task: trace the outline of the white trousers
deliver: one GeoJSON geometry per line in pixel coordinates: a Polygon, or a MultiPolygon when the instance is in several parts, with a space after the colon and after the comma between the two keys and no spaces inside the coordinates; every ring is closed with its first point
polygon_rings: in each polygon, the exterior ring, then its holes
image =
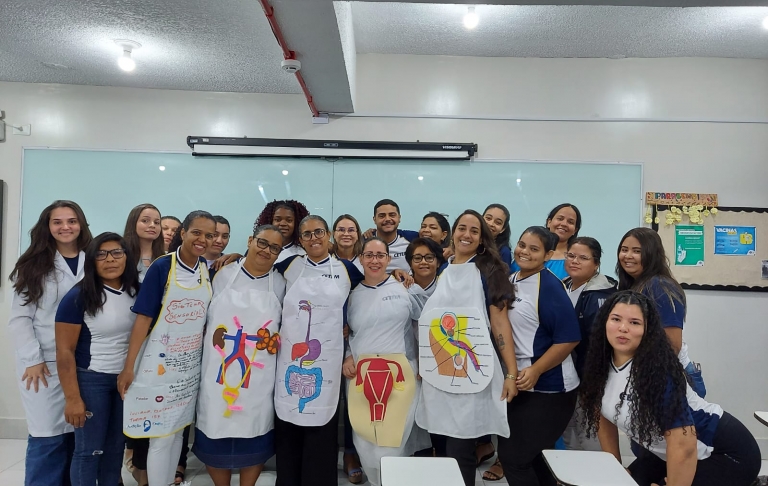
{"type": "Polygon", "coordinates": [[[150,440],[147,458],[147,471],[149,486],[167,486],[174,483],[175,474],[180,456],[183,440],[183,429],[176,433],[165,437],[157,438],[151,438],[150,440]]]}

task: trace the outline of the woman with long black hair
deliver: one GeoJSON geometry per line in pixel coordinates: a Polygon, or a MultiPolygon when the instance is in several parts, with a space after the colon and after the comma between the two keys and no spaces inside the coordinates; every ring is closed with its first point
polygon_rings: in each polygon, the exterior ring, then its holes
{"type": "Polygon", "coordinates": [[[493,203],[488,206],[483,213],[483,217],[490,230],[493,235],[499,254],[503,262],[506,263],[511,272],[513,262],[512,253],[510,245],[511,232],[510,225],[510,215],[509,211],[504,205],[497,203],[493,203]]]}
{"type": "Polygon", "coordinates": [[[456,220],[452,228],[454,256],[441,269],[435,291],[427,302],[419,320],[419,371],[422,378],[422,395],[417,408],[416,421],[419,426],[433,434],[446,435],[446,453],[457,460],[465,485],[474,485],[477,460],[475,451],[477,438],[490,434],[508,437],[510,432],[506,417],[506,406],[517,394],[517,364],[514,358],[514,346],[507,310],[514,301],[514,291],[508,279],[508,272],[500,258],[490,230],[480,214],[472,210],[466,210],[456,220]],[[500,357],[506,367],[506,374],[501,370],[500,357]]]}
{"type": "Polygon", "coordinates": [[[57,363],[66,402],[64,412],[65,420],[75,428],[75,448],[70,472],[71,484],[78,486],[95,486],[99,484],[117,484],[120,479],[121,462],[125,437],[122,432],[123,403],[117,389],[117,376],[123,368],[134,318],[131,308],[139,290],[138,271],[133,262],[132,252],[120,234],[106,232],[99,235],[89,244],[85,254],[83,279],[64,296],[56,314],[56,331],[57,363]]]}
{"type": "Polygon", "coordinates": [[[673,349],[677,354],[687,374],[691,377],[693,390],[703,398],[706,394],[706,388],[700,371],[689,357],[687,344],[683,341],[683,327],[687,312],[686,293],[672,275],[662,242],[657,232],[649,228],[639,227],[626,232],[618,247],[616,271],[619,278],[619,290],[633,290],[641,293],[653,301],[661,318],[662,325],[673,349]]]}
{"type": "Polygon", "coordinates": [[[553,449],[561,436],[573,414],[577,398],[578,377],[570,354],[581,339],[575,312],[562,283],[545,265],[557,247],[557,237],[546,228],[537,225],[528,228],[522,233],[514,250],[514,258],[520,270],[509,278],[515,288],[516,301],[509,313],[514,338],[518,372],[517,387],[520,393],[508,406],[507,415],[512,435],[508,438],[500,437],[498,454],[508,482],[518,486],[554,485],[555,481],[542,456],[543,449],[553,449]]]}
{"type": "Polygon", "coordinates": [[[30,246],[19,258],[10,276],[14,291],[8,326],[15,350],[17,376],[29,433],[25,462],[25,485],[43,484],[57,486],[69,483],[69,470],[74,443],[73,428],[64,419],[65,399],[56,365],[55,314],[60,301],[73,286],[83,278],[84,250],[92,239],[84,213],[77,203],[65,200],[57,200],[43,210],[30,232],[30,246]]]}
{"type": "Polygon", "coordinates": [[[761,467],[761,454],[755,439],[743,424],[716,404],[706,402],[691,389],[682,366],[671,346],[655,304],[650,298],[633,291],[621,291],[609,298],[598,313],[596,326],[592,335],[580,392],[580,404],[585,413],[584,426],[591,436],[597,434],[603,451],[612,453],[621,464],[618,429],[645,448],[643,452],[627,469],[639,486],[665,485],[672,486],[750,486],[755,480],[761,467]]]}

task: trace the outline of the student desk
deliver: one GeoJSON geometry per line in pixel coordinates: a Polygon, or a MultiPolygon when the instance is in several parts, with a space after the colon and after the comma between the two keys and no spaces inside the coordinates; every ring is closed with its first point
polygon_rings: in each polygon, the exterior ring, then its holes
{"type": "Polygon", "coordinates": [[[759,411],[755,411],[757,412],[754,412],[754,417],[760,422],[764,425],[768,426],[768,412],[759,411]]]}
{"type": "Polygon", "coordinates": [[[549,467],[559,484],[566,486],[638,486],[635,482],[613,455],[605,452],[589,451],[554,450],[544,450],[543,455],[549,467]]]}
{"type": "Polygon", "coordinates": [[[382,457],[381,462],[381,486],[465,486],[458,465],[455,459],[449,458],[415,457],[382,457]]]}

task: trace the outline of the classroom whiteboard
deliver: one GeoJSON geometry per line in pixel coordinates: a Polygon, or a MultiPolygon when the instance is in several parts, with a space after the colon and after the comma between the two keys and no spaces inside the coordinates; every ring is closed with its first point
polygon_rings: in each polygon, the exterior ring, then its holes
{"type": "Polygon", "coordinates": [[[618,163],[503,161],[342,160],[333,162],[319,159],[278,158],[199,157],[181,153],[169,153],[25,148],[23,161],[20,252],[29,246],[28,233],[42,209],[56,199],[72,199],[82,206],[94,235],[104,231],[122,233],[129,210],[139,203],[153,203],[164,214],[182,218],[190,211],[200,209],[225,216],[230,221],[232,237],[228,251],[243,251],[254,222],[266,202],[276,199],[295,199],[303,202],[311,212],[323,216],[331,224],[337,215],[347,213],[354,215],[364,229],[373,225],[373,204],[384,197],[394,199],[401,206],[401,229],[418,229],[423,215],[432,210],[448,214],[450,222],[466,208],[481,211],[492,202],[502,203],[510,209],[513,242],[528,225],[543,225],[550,209],[562,202],[574,203],[582,212],[583,224],[580,235],[596,237],[604,247],[603,272],[613,276],[619,239],[627,230],[640,224],[642,213],[642,165],[618,163]]]}

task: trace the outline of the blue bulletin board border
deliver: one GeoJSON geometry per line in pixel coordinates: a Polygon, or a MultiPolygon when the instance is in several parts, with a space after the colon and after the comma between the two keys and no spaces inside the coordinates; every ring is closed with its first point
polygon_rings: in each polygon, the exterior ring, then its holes
{"type": "MultiPolygon", "coordinates": [[[[753,292],[768,292],[768,287],[729,285],[705,285],[685,283],[680,283],[681,287],[686,290],[722,291],[753,292]]],[[[768,213],[768,208],[748,207],[725,207],[717,206],[718,212],[734,212],[757,213],[768,213]]],[[[659,205],[652,208],[652,216],[654,221],[659,211],[667,211],[672,205],[659,205]]],[[[659,231],[659,224],[653,223],[650,227],[655,231],[659,231]]]]}

